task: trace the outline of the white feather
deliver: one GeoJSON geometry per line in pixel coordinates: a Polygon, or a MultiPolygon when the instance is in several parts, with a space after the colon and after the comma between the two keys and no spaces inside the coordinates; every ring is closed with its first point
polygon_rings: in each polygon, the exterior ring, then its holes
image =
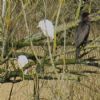
{"type": "Polygon", "coordinates": [[[21,55],[19,56],[18,57],[18,62],[19,68],[23,68],[28,62],[28,60],[26,56],[25,55],[21,55]]]}
{"type": "Polygon", "coordinates": [[[51,21],[50,21],[48,19],[42,20],[41,20],[38,25],[39,29],[40,27],[44,35],[50,37],[50,39],[54,39],[54,26],[51,21]]]}

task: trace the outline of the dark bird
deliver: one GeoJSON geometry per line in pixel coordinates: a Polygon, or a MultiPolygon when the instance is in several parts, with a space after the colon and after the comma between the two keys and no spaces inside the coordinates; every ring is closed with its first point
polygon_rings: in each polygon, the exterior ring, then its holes
{"type": "Polygon", "coordinates": [[[75,39],[76,51],[76,59],[80,57],[80,51],[81,47],[85,47],[86,45],[89,34],[90,30],[90,22],[89,13],[88,12],[84,12],[81,17],[81,20],[79,24],[75,35],[75,39]]]}
{"type": "Polygon", "coordinates": [[[83,0],[85,3],[90,1],[88,0],[83,0]]]}

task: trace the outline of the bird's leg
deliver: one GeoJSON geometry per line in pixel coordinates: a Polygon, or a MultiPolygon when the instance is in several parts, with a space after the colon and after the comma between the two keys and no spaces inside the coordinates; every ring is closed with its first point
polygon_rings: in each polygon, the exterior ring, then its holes
{"type": "Polygon", "coordinates": [[[53,42],[51,38],[49,36],[48,38],[51,50],[51,53],[53,53],[53,42]]]}
{"type": "Polygon", "coordinates": [[[82,50],[84,51],[83,55],[86,51],[85,46],[86,46],[86,42],[84,45],[83,43],[82,50]]]}
{"type": "Polygon", "coordinates": [[[80,55],[80,47],[76,47],[76,59],[79,59],[80,55]]]}

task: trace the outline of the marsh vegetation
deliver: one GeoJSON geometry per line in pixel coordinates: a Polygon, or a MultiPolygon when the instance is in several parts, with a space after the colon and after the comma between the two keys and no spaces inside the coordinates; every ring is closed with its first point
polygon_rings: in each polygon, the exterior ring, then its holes
{"type": "Polygon", "coordinates": [[[100,100],[100,0],[0,0],[0,100],[100,100]],[[82,50],[81,51],[82,56],[78,62],[75,58],[75,44],[74,37],[78,23],[79,23],[81,14],[86,11],[90,13],[91,25],[89,39],[90,42],[86,45],[85,49],[86,53],[82,50]],[[55,27],[54,37],[54,41],[50,42],[48,38],[44,36],[41,30],[37,28],[38,22],[43,19],[50,19],[55,27]],[[22,70],[18,64],[17,59],[19,55],[26,55],[29,61],[22,70]],[[28,69],[28,73],[24,74],[25,69],[28,69]]]}

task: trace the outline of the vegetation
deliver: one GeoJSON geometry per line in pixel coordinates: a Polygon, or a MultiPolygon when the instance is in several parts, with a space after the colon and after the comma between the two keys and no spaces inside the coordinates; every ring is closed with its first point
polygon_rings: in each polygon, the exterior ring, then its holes
{"type": "MultiPolygon", "coordinates": [[[[33,95],[27,97],[27,98],[23,99],[24,96],[16,100],[26,100],[30,99],[39,100],[80,100],[90,100],[88,99],[99,100],[100,98],[99,94],[100,92],[99,88],[100,86],[100,82],[97,80],[100,80],[100,68],[99,70],[100,64],[100,33],[99,35],[100,29],[100,0],[0,0],[0,83],[12,82],[12,85],[9,97],[8,96],[9,100],[15,100],[14,96],[12,95],[14,86],[17,81],[19,81],[18,77],[20,77],[22,82],[27,82],[31,80],[31,84],[27,85],[32,87],[29,93],[33,95]],[[86,47],[86,54],[82,56],[79,62],[75,58],[74,35],[77,26],[80,19],[81,14],[86,11],[90,13],[91,23],[91,30],[89,40],[93,40],[86,47]],[[38,22],[43,19],[48,19],[52,21],[55,27],[55,37],[53,42],[47,45],[47,38],[43,34],[37,27],[38,22]],[[29,59],[29,63],[25,66],[23,70],[30,69],[28,74],[24,75],[23,71],[18,68],[17,62],[15,58],[22,54],[26,55],[29,59]],[[50,54],[49,49],[51,49],[51,57],[50,54]],[[84,92],[88,92],[87,94],[84,92]],[[14,77],[14,79],[11,78],[14,77]]],[[[83,53],[83,50],[80,52],[83,53]]]]}

